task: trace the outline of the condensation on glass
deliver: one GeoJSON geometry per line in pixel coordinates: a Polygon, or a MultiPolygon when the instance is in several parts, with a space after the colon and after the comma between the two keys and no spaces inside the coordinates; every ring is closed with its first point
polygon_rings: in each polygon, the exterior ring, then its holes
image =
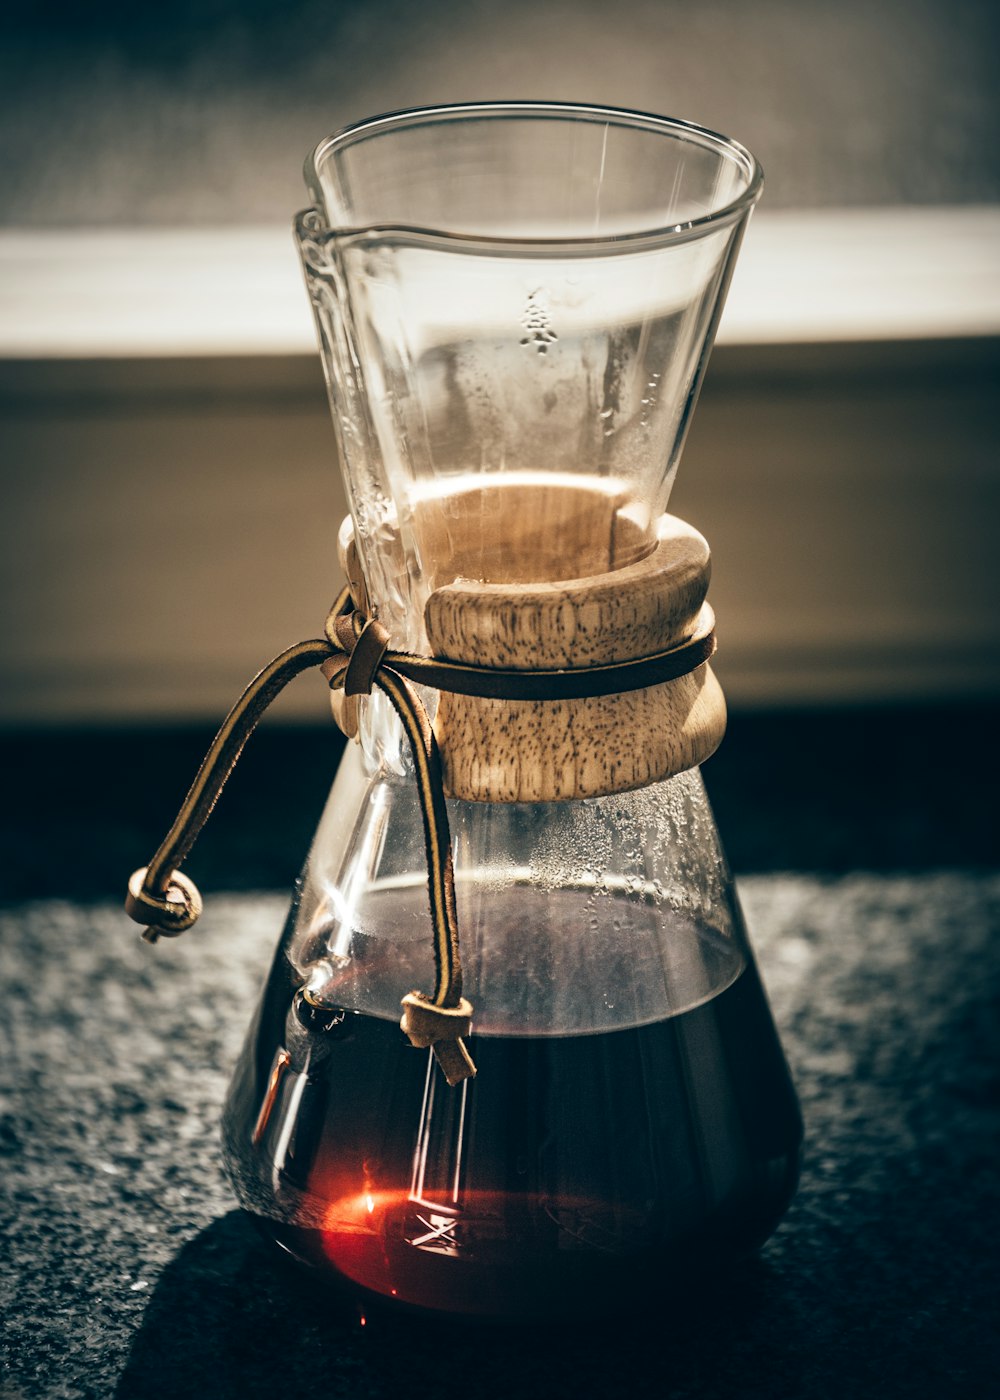
{"type": "MultiPolygon", "coordinates": [[[[360,744],[350,744],[311,852],[226,1108],[225,1155],[241,1201],[288,1252],[373,1294],[423,1308],[506,1317],[634,1306],[762,1243],[783,1213],[796,1182],[801,1122],[698,769],[636,790],[565,802],[449,802],[466,992],[476,1007],[472,1046],[479,1076],[452,1090],[398,1029],[400,996],[427,983],[432,961],[423,836],[406,747],[391,711],[378,697],[365,701],[360,744]]],[[[642,557],[665,508],[744,225],[760,191],[759,167],[737,143],[681,122],[584,107],[490,105],[401,114],[361,125],[321,143],[305,167],[314,206],[298,218],[298,239],[317,323],[356,537],[370,594],[398,649],[425,650],[424,608],[433,591],[457,578],[547,580],[576,576],[557,537],[537,539],[522,559],[516,515],[535,492],[581,492],[623,546],[614,568],[642,557]]]]}

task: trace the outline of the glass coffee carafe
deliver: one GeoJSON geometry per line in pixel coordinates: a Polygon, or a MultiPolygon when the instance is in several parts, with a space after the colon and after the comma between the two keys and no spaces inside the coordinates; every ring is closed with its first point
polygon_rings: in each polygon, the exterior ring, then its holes
{"type": "MultiPolygon", "coordinates": [[[[788,1205],[797,1177],[802,1123],[696,762],[722,737],[722,698],[707,662],[669,686],[566,702],[481,700],[420,688],[442,755],[474,1076],[448,1083],[431,1048],[415,1048],[400,1027],[400,999],[428,983],[433,962],[426,839],[410,747],[384,694],[338,702],[349,743],[231,1088],[223,1120],[226,1163],[241,1203],[285,1252],[366,1294],[427,1310],[499,1318],[575,1316],[646,1304],[762,1244],[788,1205]]],[[[705,542],[664,512],[743,230],[761,188],[758,164],[737,143],[683,122],[573,105],[492,104],[401,113],[356,126],[320,144],[305,168],[312,202],[296,229],[320,339],[351,512],[340,541],[358,610],[380,619],[396,650],[524,671],[614,666],[688,625],[646,603],[654,562],[705,542]]],[[[708,551],[684,578],[686,618],[702,608],[708,551]]]]}

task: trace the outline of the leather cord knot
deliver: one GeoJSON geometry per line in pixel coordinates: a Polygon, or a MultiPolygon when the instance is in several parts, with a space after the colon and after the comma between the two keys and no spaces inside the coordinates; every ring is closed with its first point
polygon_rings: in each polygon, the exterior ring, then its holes
{"type": "Polygon", "coordinates": [[[416,991],[403,1000],[404,1013],[401,1024],[415,1046],[432,1048],[450,1085],[477,1073],[462,1039],[471,1028],[472,1005],[462,997],[462,978],[450,832],[438,747],[430,721],[418,694],[396,667],[397,653],[389,651],[390,636],[382,623],[341,601],[327,618],[326,635],[339,654],[322,665],[331,688],[343,690],[348,703],[376,687],[389,699],[410,742],[424,831],[428,878],[429,908],[433,933],[436,980],[433,998],[416,991]]]}
{"type": "Polygon", "coordinates": [[[172,826],[149,865],[130,877],[125,910],[139,923],[148,925],[143,936],[153,943],[159,936],[174,937],[191,927],[203,910],[197,886],[178,870],[212,810],[246,742],[268,705],[297,674],[319,666],[332,689],[343,690],[350,701],[377,688],[388,698],[400,720],[411,746],[424,830],[436,979],[432,997],[415,991],[403,999],[402,1026],[414,1045],[431,1046],[451,1085],[477,1072],[463,1042],[471,1028],[472,1006],[462,995],[462,976],[449,825],[437,740],[413,682],[467,695],[516,700],[542,700],[624,693],[686,674],[710,658],[715,642],[711,610],[703,606],[701,624],[685,642],[636,661],[554,671],[501,670],[393,651],[384,625],[354,609],[349,590],[344,588],[328,616],[323,637],[299,643],[278,656],[253,679],[220,728],[172,826]]]}
{"type": "Polygon", "coordinates": [[[463,1079],[476,1075],[475,1067],[464,1045],[464,1040],[471,1032],[473,1008],[470,1002],[462,996],[454,1007],[445,1007],[436,1004],[416,989],[402,998],[404,1011],[399,1025],[415,1048],[431,1047],[450,1085],[455,1085],[463,1079]]]}
{"type": "Polygon", "coordinates": [[[218,732],[172,827],[148,867],[135,872],[129,882],[126,910],[135,921],[149,925],[144,937],[175,936],[193,925],[202,910],[202,900],[193,882],[177,870],[208,817],[244,745],[267,706],[297,673],[318,665],[332,688],[344,690],[348,697],[370,693],[375,686],[386,695],[400,719],[411,745],[424,830],[436,978],[432,998],[416,993],[414,1005],[404,1004],[404,1021],[412,1015],[421,1046],[431,1045],[451,1085],[475,1074],[475,1067],[461,1039],[471,1025],[472,1006],[462,998],[462,979],[450,833],[437,744],[426,712],[413,686],[386,661],[390,637],[383,624],[353,609],[348,589],[344,589],[328,615],[324,638],[301,643],[280,655],[251,682],[218,732]]]}
{"type": "Polygon", "coordinates": [[[390,641],[389,632],[375,617],[366,619],[357,611],[348,616],[337,619],[334,629],[338,642],[350,654],[343,681],[344,692],[349,697],[364,694],[370,694],[390,641]]]}
{"type": "Polygon", "coordinates": [[[182,872],[174,871],[163,893],[158,894],[146,886],[148,866],[134,872],[129,880],[125,905],[126,911],[135,921],[149,925],[142,933],[147,942],[155,943],[159,937],[176,937],[190,928],[199,918],[203,908],[202,898],[194,882],[182,872]]]}

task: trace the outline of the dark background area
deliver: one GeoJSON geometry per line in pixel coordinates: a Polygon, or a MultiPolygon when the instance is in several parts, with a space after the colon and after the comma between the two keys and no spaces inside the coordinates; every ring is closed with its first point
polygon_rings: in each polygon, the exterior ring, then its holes
{"type": "Polygon", "coordinates": [[[121,912],[121,880],[161,835],[204,735],[72,738],[35,771],[40,791],[21,831],[37,830],[52,865],[39,875],[31,842],[14,847],[11,864],[62,897],[0,904],[0,1228],[3,1400],[174,1400],[210,1394],[223,1400],[323,1394],[333,1400],[442,1400],[474,1394],[486,1400],[576,1400],[580,1395],[666,1400],[989,1400],[995,1387],[998,1346],[996,1228],[1000,1215],[1000,965],[995,954],[1000,895],[997,873],[965,869],[836,874],[848,862],[978,861],[991,804],[947,773],[920,783],[920,758],[942,722],[968,733],[991,714],[951,709],[908,719],[838,714],[810,735],[795,716],[736,717],[730,737],[734,760],[752,781],[723,783],[722,753],[706,767],[726,841],[741,865],[768,851],[830,865],[825,874],[744,874],[739,889],[807,1125],[802,1180],[787,1217],[760,1255],[701,1287],[650,1298],[652,1314],[561,1329],[492,1330],[371,1313],[276,1258],[235,1204],[220,1162],[219,1109],[288,905],[287,880],[299,863],[326,786],[330,731],[262,734],[190,863],[209,901],[199,929],[150,949],[121,912]],[[282,893],[224,894],[232,881],[282,882],[282,893]]]}
{"type": "Polygon", "coordinates": [[[0,224],[38,226],[280,222],[303,203],[299,173],[305,152],[340,125],[399,107],[491,98],[586,101],[670,113],[740,137],[762,161],[768,176],[767,208],[910,204],[986,203],[1000,199],[995,61],[1000,44],[1000,10],[991,0],[743,0],[506,0],[352,0],[178,0],[158,6],[43,0],[7,6],[0,24],[0,147],[4,154],[0,224]]]}
{"type": "MultiPolygon", "coordinates": [[[[887,872],[995,868],[998,861],[996,795],[1000,787],[999,704],[982,701],[950,704],[735,712],[722,746],[703,771],[731,865],[738,874],[799,870],[833,876],[856,870],[887,872]]],[[[167,830],[213,734],[209,726],[189,725],[174,728],[64,729],[0,734],[0,768],[6,774],[8,798],[0,824],[4,860],[0,897],[16,899],[42,894],[83,900],[122,896],[130,870],[146,863],[167,830]]],[[[302,867],[344,743],[332,723],[324,726],[264,725],[252,738],[186,867],[206,894],[213,890],[288,890],[302,867]]]]}

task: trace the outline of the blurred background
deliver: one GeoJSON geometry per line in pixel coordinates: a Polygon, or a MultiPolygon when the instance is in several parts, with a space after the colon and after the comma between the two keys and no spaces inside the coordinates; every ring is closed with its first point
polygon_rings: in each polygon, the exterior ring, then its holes
{"type": "MultiPolygon", "coordinates": [[[[899,866],[992,860],[982,775],[1000,688],[1000,572],[996,564],[1000,475],[994,402],[1000,310],[1000,147],[994,67],[1000,20],[986,0],[619,0],[505,1],[179,0],[156,7],[52,1],[6,8],[0,58],[0,470],[5,508],[0,519],[0,726],[11,784],[6,889],[118,890],[121,845],[132,868],[169,819],[214,724],[265,658],[318,628],[339,581],[333,541],[345,507],[312,326],[288,225],[305,198],[300,172],[305,151],[339,125],[401,106],[489,97],[585,100],[678,115],[738,137],[764,162],[767,188],[749,233],[671,504],[712,542],[721,676],[734,711],[730,739],[706,771],[737,868],[899,866]]],[[[295,873],[337,758],[322,684],[303,679],[279,705],[204,848],[222,883],[279,883],[295,873]]]]}
{"type": "Polygon", "coordinates": [[[159,6],[41,0],[6,7],[3,65],[5,176],[1,207],[4,224],[56,227],[284,223],[303,198],[298,174],[305,151],[338,126],[399,107],[491,98],[556,99],[629,106],[688,118],[740,138],[758,154],[768,171],[767,208],[990,203],[1000,196],[996,151],[997,6],[981,0],[622,0],[613,6],[600,0],[425,0],[418,5],[399,0],[171,0],[159,6]]]}
{"type": "Polygon", "coordinates": [[[10,1397],[272,1397],[322,1387],[331,1396],[450,1394],[471,1377],[483,1397],[510,1393],[509,1339],[435,1340],[420,1322],[394,1341],[277,1273],[222,1183],[216,1131],[226,1081],[342,749],[319,678],[300,678],[254,737],[186,868],[206,895],[206,918],[189,940],[149,950],[120,910],[126,881],[164,836],[219,720],[259,666],[291,642],[317,634],[340,581],[334,540],[345,506],[314,332],[290,231],[306,151],[340,125],[403,106],[481,99],[563,99],[638,108],[697,121],[749,145],[766,172],[670,505],[709,539],[730,731],[705,773],[808,1123],[798,1202],[766,1253],[679,1319],[664,1309],[651,1330],[582,1337],[574,1359],[544,1331],[519,1355],[523,1397],[621,1393],[623,1354],[635,1393],[743,1400],[987,1396],[995,1387],[998,1092],[997,790],[1000,786],[1000,459],[996,407],[1000,334],[1000,9],[995,0],[134,0],[12,0],[0,13],[0,680],[0,1179],[10,1397]],[[457,1379],[442,1390],[441,1355],[457,1379]]]}

